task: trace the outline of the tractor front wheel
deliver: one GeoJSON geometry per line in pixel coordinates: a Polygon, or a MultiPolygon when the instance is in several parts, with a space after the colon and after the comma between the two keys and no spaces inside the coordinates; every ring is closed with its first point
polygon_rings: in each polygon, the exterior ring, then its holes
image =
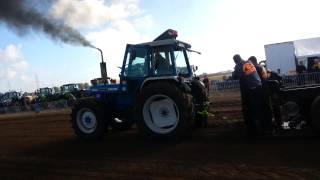
{"type": "Polygon", "coordinates": [[[74,130],[76,135],[81,139],[88,140],[97,140],[102,139],[105,134],[106,130],[106,121],[103,115],[103,110],[101,106],[97,103],[94,101],[81,101],[77,103],[76,103],[73,109],[72,110],[72,126],[74,130]]]}

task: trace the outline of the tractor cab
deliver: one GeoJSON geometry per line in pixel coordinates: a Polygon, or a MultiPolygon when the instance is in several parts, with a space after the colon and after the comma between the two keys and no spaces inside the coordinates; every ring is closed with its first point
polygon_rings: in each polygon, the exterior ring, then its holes
{"type": "Polygon", "coordinates": [[[68,93],[76,91],[79,91],[80,89],[78,84],[65,84],[60,87],[62,93],[68,93]]]}
{"type": "Polygon", "coordinates": [[[44,87],[45,88],[41,88],[37,90],[38,97],[39,96],[45,96],[43,97],[49,96],[54,94],[54,90],[52,88],[44,87]]]}
{"type": "Polygon", "coordinates": [[[161,35],[153,41],[145,43],[133,45],[127,45],[120,78],[140,78],[155,77],[178,76],[182,76],[187,78],[192,76],[192,71],[190,67],[187,52],[192,46],[181,41],[176,40],[177,32],[173,30],[167,30],[161,35]]]}
{"type": "Polygon", "coordinates": [[[128,44],[126,48],[122,69],[120,76],[120,80],[121,84],[125,84],[128,88],[122,88],[132,92],[136,92],[142,85],[148,81],[163,79],[176,79],[179,77],[188,78],[192,78],[193,72],[190,66],[187,52],[190,51],[191,45],[182,41],[176,40],[177,32],[173,30],[169,29],[162,34],[153,41],[134,45],[128,44]]]}

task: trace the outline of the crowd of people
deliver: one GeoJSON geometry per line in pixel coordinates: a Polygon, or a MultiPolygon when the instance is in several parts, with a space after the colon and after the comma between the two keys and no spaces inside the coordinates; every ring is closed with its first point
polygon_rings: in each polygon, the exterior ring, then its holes
{"type": "Polygon", "coordinates": [[[306,73],[316,73],[320,72],[320,59],[317,57],[313,59],[310,59],[308,62],[308,66],[309,64],[308,69],[305,65],[303,61],[299,61],[296,67],[296,71],[298,75],[306,73]]]}

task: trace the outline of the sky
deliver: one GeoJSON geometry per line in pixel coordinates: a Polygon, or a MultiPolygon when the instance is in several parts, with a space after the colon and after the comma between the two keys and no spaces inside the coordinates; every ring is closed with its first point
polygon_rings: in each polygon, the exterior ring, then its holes
{"type": "MultiPolygon", "coordinates": [[[[190,43],[193,49],[202,52],[201,55],[191,54],[190,60],[192,64],[198,66],[197,74],[218,72],[233,69],[234,65],[232,56],[237,53],[246,59],[254,54],[259,60],[265,60],[264,45],[268,44],[315,37],[320,37],[320,26],[318,22],[320,1],[315,0],[173,0],[55,0],[50,3],[44,11],[53,18],[61,21],[77,30],[94,45],[102,49],[107,63],[108,75],[113,78],[118,78],[120,71],[119,67],[122,63],[126,44],[133,44],[151,41],[168,28],[178,30],[178,39],[190,43]]],[[[11,90],[33,91],[38,87],[47,87],[60,86],[67,83],[84,83],[100,76],[99,64],[100,60],[100,55],[98,51],[91,48],[65,44],[51,39],[41,32],[33,31],[23,36],[17,35],[16,31],[9,28],[4,24],[0,22],[0,92],[11,90]]]]}

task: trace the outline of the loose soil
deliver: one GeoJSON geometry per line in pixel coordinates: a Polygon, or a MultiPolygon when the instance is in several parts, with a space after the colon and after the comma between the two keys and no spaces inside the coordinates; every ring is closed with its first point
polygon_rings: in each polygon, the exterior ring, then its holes
{"type": "Polygon", "coordinates": [[[227,94],[211,98],[212,104],[210,108],[211,115],[209,119],[209,127],[195,130],[192,138],[179,142],[156,141],[146,140],[140,137],[136,128],[123,132],[109,132],[104,140],[97,142],[86,142],[76,139],[70,124],[70,109],[51,111],[45,111],[38,113],[31,112],[22,114],[0,115],[0,179],[115,179],[219,179],[320,179],[320,146],[319,139],[315,136],[287,136],[263,138],[252,140],[246,139],[241,114],[241,104],[237,93],[231,94],[227,94]]]}

